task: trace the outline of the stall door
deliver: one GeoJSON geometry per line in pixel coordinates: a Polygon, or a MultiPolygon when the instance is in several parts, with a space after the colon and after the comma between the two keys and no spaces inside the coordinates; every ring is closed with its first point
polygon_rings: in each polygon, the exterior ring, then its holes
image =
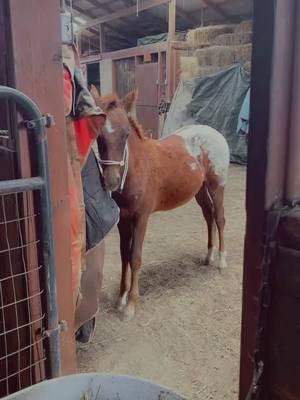
{"type": "Polygon", "coordinates": [[[136,64],[136,86],[139,90],[139,97],[138,97],[136,110],[137,114],[137,118],[144,128],[147,135],[157,139],[158,135],[158,63],[147,63],[143,64],[136,64]]]}

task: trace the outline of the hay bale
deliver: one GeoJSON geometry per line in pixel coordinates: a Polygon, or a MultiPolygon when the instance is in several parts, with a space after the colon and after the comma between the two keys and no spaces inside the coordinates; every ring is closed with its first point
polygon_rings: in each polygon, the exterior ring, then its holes
{"type": "Polygon", "coordinates": [[[216,73],[222,70],[224,68],[222,67],[209,66],[207,67],[200,67],[198,68],[198,72],[197,77],[202,78],[216,73]]]}
{"type": "Polygon", "coordinates": [[[235,29],[235,33],[236,33],[253,32],[253,21],[251,20],[246,20],[237,25],[235,29]]]}
{"type": "Polygon", "coordinates": [[[252,42],[253,36],[252,32],[244,32],[242,33],[236,33],[233,35],[234,39],[233,41],[233,45],[238,45],[251,44],[252,42]]]}
{"type": "Polygon", "coordinates": [[[205,66],[207,65],[206,56],[206,49],[199,49],[195,51],[194,56],[196,57],[198,64],[200,67],[205,66]]]}
{"type": "Polygon", "coordinates": [[[243,64],[247,62],[251,62],[252,58],[252,44],[247,44],[245,45],[235,46],[234,49],[235,56],[234,57],[234,62],[237,63],[241,63],[243,64]]]}
{"type": "Polygon", "coordinates": [[[205,49],[200,49],[196,50],[195,55],[198,60],[198,66],[202,67],[210,66],[219,67],[227,66],[235,63],[235,51],[234,47],[230,46],[212,46],[205,49]]]}
{"type": "Polygon", "coordinates": [[[234,46],[244,44],[248,44],[252,42],[252,32],[246,32],[242,33],[226,34],[217,36],[213,41],[213,45],[220,46],[234,46]]]}
{"type": "Polygon", "coordinates": [[[232,46],[234,41],[234,34],[228,33],[230,34],[226,34],[218,35],[212,42],[212,44],[216,46],[232,46]]]}
{"type": "Polygon", "coordinates": [[[192,47],[196,48],[209,45],[213,40],[217,36],[223,34],[229,33],[233,33],[236,25],[214,25],[216,26],[199,27],[188,31],[186,38],[186,42],[192,47]]]}
{"type": "Polygon", "coordinates": [[[197,75],[198,75],[199,66],[198,65],[198,61],[196,57],[192,56],[191,57],[181,56],[180,61],[180,78],[183,80],[190,80],[197,75]]]}
{"type": "Polygon", "coordinates": [[[247,74],[251,75],[251,62],[246,62],[243,66],[243,68],[247,74]]]}

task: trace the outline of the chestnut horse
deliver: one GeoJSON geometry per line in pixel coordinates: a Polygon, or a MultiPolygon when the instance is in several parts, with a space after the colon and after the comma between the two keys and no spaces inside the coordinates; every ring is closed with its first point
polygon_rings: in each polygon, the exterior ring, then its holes
{"type": "Polygon", "coordinates": [[[201,125],[186,126],[163,140],[153,140],[146,137],[141,126],[131,116],[137,97],[137,91],[132,92],[121,100],[115,95],[101,97],[96,88],[92,88],[91,92],[96,102],[107,114],[107,121],[98,140],[100,160],[103,170],[104,183],[107,190],[111,191],[120,209],[120,221],[118,226],[120,235],[120,245],[122,264],[122,274],[118,304],[119,310],[124,312],[123,317],[128,320],[133,316],[139,297],[139,277],[142,260],[142,248],[149,217],[153,212],[170,210],[185,204],[194,197],[202,210],[208,227],[208,251],[206,263],[211,265],[214,260],[215,238],[215,226],[217,226],[219,238],[219,268],[227,267],[224,240],[224,227],[225,223],[223,202],[225,185],[229,166],[229,149],[226,141],[220,133],[210,127],[201,125]]]}

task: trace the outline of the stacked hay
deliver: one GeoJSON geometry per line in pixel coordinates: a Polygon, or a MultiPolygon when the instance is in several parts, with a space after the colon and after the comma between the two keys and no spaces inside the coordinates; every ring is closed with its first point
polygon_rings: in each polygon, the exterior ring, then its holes
{"type": "Polygon", "coordinates": [[[186,40],[190,48],[196,49],[191,57],[190,54],[181,57],[181,78],[184,80],[192,79],[195,75],[202,77],[215,73],[227,67],[237,63],[244,64],[248,62],[247,69],[251,70],[252,40],[252,21],[244,21],[237,25],[222,25],[196,28],[188,32],[186,40]]]}
{"type": "Polygon", "coordinates": [[[190,47],[197,48],[205,47],[211,45],[213,41],[216,37],[220,35],[229,33],[233,33],[236,25],[217,25],[215,26],[201,27],[188,31],[186,38],[186,42],[188,43],[190,47]]]}
{"type": "Polygon", "coordinates": [[[213,41],[213,44],[219,46],[233,46],[247,44],[252,43],[252,32],[236,32],[232,34],[226,34],[217,36],[213,41]]]}
{"type": "Polygon", "coordinates": [[[212,66],[208,66],[206,67],[199,67],[197,75],[197,77],[202,78],[206,77],[207,76],[214,74],[222,70],[225,67],[212,66]]]}
{"type": "Polygon", "coordinates": [[[194,76],[198,75],[199,67],[197,57],[191,56],[192,57],[186,56],[182,56],[180,60],[180,76],[182,80],[191,80],[194,76]]]}
{"type": "Polygon", "coordinates": [[[244,71],[249,75],[251,75],[251,62],[246,62],[243,66],[244,71]]]}
{"type": "Polygon", "coordinates": [[[195,56],[197,57],[199,66],[202,67],[210,66],[217,67],[222,67],[230,65],[235,62],[235,52],[233,48],[229,46],[213,46],[203,49],[199,49],[195,51],[195,56]]]}
{"type": "Polygon", "coordinates": [[[247,44],[245,45],[236,46],[234,47],[235,57],[235,63],[238,63],[243,64],[247,62],[251,62],[252,56],[252,44],[247,44]]]}
{"type": "Polygon", "coordinates": [[[239,33],[252,32],[253,30],[253,21],[251,20],[246,20],[242,22],[235,27],[235,33],[239,33]]]}

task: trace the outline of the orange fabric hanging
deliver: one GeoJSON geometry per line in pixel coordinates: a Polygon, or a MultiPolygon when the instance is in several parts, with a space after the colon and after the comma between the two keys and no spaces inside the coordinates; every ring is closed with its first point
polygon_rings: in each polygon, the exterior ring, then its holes
{"type": "MultiPolygon", "coordinates": [[[[85,268],[86,250],[86,231],[85,210],[81,175],[81,171],[87,158],[93,144],[99,134],[99,130],[105,119],[104,115],[97,115],[93,116],[88,116],[75,120],[68,117],[66,122],[67,124],[68,165],[69,196],[71,215],[71,242],[72,278],[74,307],[77,308],[80,303],[80,285],[82,272],[85,268]]],[[[63,74],[64,80],[64,91],[65,115],[69,116],[72,110],[74,89],[72,75],[65,65],[63,74]]]]}

